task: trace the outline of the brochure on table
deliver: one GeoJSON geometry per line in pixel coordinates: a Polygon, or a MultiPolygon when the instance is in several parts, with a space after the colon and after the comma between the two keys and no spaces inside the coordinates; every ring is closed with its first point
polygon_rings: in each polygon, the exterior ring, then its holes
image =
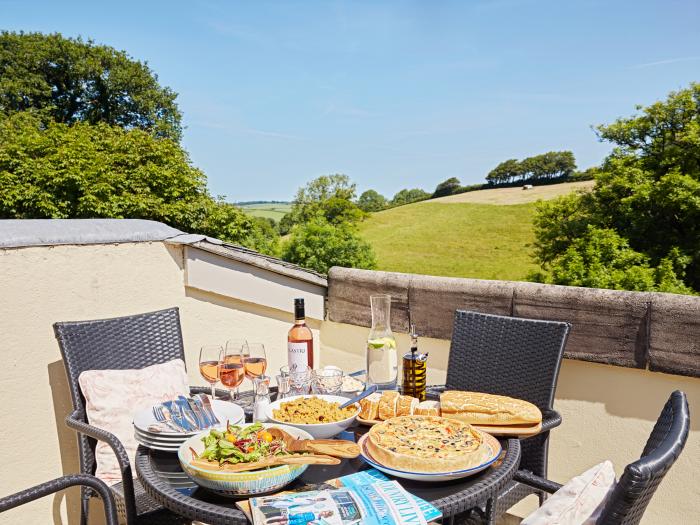
{"type": "Polygon", "coordinates": [[[371,469],[329,481],[318,487],[319,490],[304,490],[297,492],[286,492],[268,496],[254,498],[246,502],[239,502],[238,506],[251,517],[254,525],[391,525],[407,524],[424,525],[441,517],[441,512],[427,502],[406,492],[397,481],[391,481],[379,471],[371,469]]]}

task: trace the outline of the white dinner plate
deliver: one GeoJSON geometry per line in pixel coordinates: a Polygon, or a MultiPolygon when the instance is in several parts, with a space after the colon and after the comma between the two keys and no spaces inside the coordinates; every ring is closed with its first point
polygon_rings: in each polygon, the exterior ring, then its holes
{"type": "MultiPolygon", "coordinates": [[[[197,430],[190,432],[179,432],[169,431],[154,433],[149,431],[148,427],[152,425],[158,424],[150,408],[138,411],[134,414],[133,421],[134,427],[142,433],[157,439],[163,439],[167,437],[171,437],[176,438],[182,441],[188,437],[201,432],[201,430],[197,430]]],[[[232,423],[244,421],[245,415],[243,409],[239,406],[230,402],[221,400],[212,400],[212,407],[215,414],[220,421],[221,425],[225,425],[227,420],[232,423]]]]}
{"type": "Polygon", "coordinates": [[[487,459],[479,465],[468,469],[457,471],[438,473],[421,473],[404,471],[385,466],[379,463],[371,456],[366,447],[366,441],[368,434],[363,435],[358,441],[361,452],[361,456],[368,464],[389,475],[410,480],[432,482],[453,480],[468,477],[484,470],[492,465],[499,458],[501,451],[501,446],[497,439],[483,432],[485,446],[489,447],[490,453],[487,459]]]}
{"type": "Polygon", "coordinates": [[[163,445],[158,443],[154,443],[147,440],[145,440],[141,437],[135,434],[135,438],[138,443],[149,448],[161,451],[172,452],[177,453],[179,446],[179,444],[171,445],[163,445]]]}

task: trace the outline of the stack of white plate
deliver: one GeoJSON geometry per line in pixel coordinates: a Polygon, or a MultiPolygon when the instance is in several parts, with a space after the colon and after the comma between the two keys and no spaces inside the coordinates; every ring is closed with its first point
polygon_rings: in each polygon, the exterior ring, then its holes
{"type": "MultiPolygon", "coordinates": [[[[192,436],[202,432],[202,430],[176,432],[156,420],[150,408],[136,413],[133,420],[135,438],[138,443],[153,449],[170,452],[177,452],[180,444],[192,436]]],[[[218,400],[212,400],[212,407],[215,414],[221,423],[218,427],[224,427],[227,421],[232,425],[244,422],[245,414],[240,406],[226,401],[218,400]]]]}

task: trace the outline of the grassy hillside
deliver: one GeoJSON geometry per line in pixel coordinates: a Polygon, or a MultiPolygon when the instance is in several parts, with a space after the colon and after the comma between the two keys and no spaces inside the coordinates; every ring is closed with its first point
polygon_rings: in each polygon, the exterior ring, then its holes
{"type": "Polygon", "coordinates": [[[362,224],[361,234],[373,247],[378,259],[378,268],[382,270],[435,275],[490,279],[523,280],[529,271],[538,267],[530,261],[529,244],[533,241],[532,222],[535,204],[526,204],[506,206],[464,203],[448,204],[423,202],[392,209],[374,214],[362,224]]]}
{"type": "Polygon", "coordinates": [[[534,200],[551,198],[593,186],[591,182],[569,183],[539,187],[527,191],[517,188],[482,190],[403,206],[373,214],[361,227],[361,234],[374,248],[381,270],[437,275],[507,280],[523,280],[530,271],[539,268],[532,261],[530,256],[533,239],[532,222],[535,207],[534,200]]]}
{"type": "Polygon", "coordinates": [[[278,221],[287,213],[291,210],[291,204],[269,203],[259,204],[243,205],[239,206],[247,213],[254,216],[272,218],[278,221]]]}

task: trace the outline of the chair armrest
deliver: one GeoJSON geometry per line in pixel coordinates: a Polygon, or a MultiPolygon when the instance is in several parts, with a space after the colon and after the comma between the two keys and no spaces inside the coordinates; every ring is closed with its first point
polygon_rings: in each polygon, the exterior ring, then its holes
{"type": "Polygon", "coordinates": [[[128,455],[122,443],[114,434],[89,424],[85,420],[85,414],[80,410],[76,410],[65,418],[66,425],[79,433],[93,438],[99,441],[107,443],[111,448],[117,458],[121,472],[127,523],[135,523],[136,515],[136,506],[134,493],[132,469],[128,455]]]}
{"type": "Polygon", "coordinates": [[[562,486],[561,484],[551,481],[533,474],[530,471],[518,470],[513,479],[518,482],[529,486],[549,493],[553,493],[559,490],[562,486]]]}
{"type": "Polygon", "coordinates": [[[91,488],[100,495],[104,503],[105,518],[107,525],[118,525],[118,519],[114,497],[110,489],[104,482],[93,476],[85,474],[74,474],[61,477],[5,497],[0,498],[0,513],[76,485],[86,486],[91,488]]]}
{"type": "Polygon", "coordinates": [[[562,423],[562,417],[557,411],[553,410],[546,410],[543,413],[542,428],[541,432],[546,432],[558,426],[562,423]]]}
{"type": "Polygon", "coordinates": [[[65,418],[66,425],[80,433],[106,443],[111,447],[115,454],[119,463],[123,475],[126,469],[131,469],[130,462],[126,451],[123,445],[115,435],[109,432],[89,424],[85,420],[85,415],[81,410],[76,410],[65,418]]]}

